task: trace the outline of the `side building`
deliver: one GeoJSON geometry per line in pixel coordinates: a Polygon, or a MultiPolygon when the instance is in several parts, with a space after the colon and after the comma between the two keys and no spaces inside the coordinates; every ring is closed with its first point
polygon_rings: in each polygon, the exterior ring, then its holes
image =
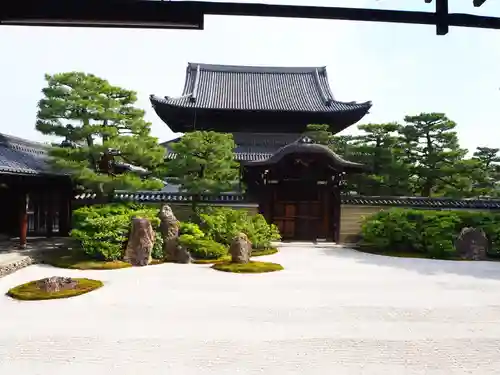
{"type": "MultiPolygon", "coordinates": [[[[183,93],[178,97],[159,97],[152,95],[150,100],[158,116],[175,132],[187,132],[197,130],[209,130],[232,133],[236,144],[235,157],[241,164],[248,198],[258,203],[260,211],[268,221],[277,224],[285,240],[310,240],[323,239],[339,241],[341,193],[343,177],[347,173],[358,173],[364,170],[362,165],[345,160],[327,147],[317,144],[302,135],[308,124],[328,124],[332,133],[338,133],[362,119],[372,106],[371,102],[358,103],[337,101],[332,94],[325,67],[259,67],[215,65],[191,63],[187,67],[183,93]]],[[[174,153],[168,151],[168,157],[177,157],[174,153]]],[[[168,150],[170,144],[176,140],[165,143],[168,150]]]]}
{"type": "Polygon", "coordinates": [[[74,196],[72,183],[69,175],[59,174],[51,170],[48,163],[47,147],[43,144],[0,133],[0,203],[2,207],[2,214],[0,218],[0,236],[7,238],[19,238],[20,246],[25,247],[27,236],[67,236],[71,226],[71,203],[74,196]]]}

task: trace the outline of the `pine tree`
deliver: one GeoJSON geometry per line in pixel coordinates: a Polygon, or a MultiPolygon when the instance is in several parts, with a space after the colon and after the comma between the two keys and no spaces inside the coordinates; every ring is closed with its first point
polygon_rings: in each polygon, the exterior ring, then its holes
{"type": "Polygon", "coordinates": [[[406,195],[409,188],[409,171],[407,166],[402,159],[398,139],[398,132],[401,127],[398,123],[387,123],[383,124],[368,124],[358,126],[359,130],[363,131],[363,134],[355,138],[351,145],[351,151],[355,156],[355,160],[370,167],[370,173],[368,173],[356,176],[358,186],[358,191],[364,195],[387,195],[391,196],[396,195],[406,195]]]}
{"type": "Polygon", "coordinates": [[[467,152],[459,146],[457,135],[455,131],[456,123],[448,118],[442,113],[422,113],[415,116],[405,116],[406,124],[401,131],[404,145],[405,162],[410,166],[411,176],[414,180],[416,194],[427,197],[435,195],[442,195],[445,187],[454,184],[454,176],[458,170],[459,164],[467,152]]]}
{"type": "Polygon", "coordinates": [[[482,181],[476,181],[476,185],[480,190],[482,188],[481,195],[496,196],[500,196],[499,182],[500,184],[500,158],[499,154],[500,148],[478,147],[477,148],[473,155],[472,160],[476,160],[478,164],[477,168],[483,171],[484,175],[482,181]]]}
{"type": "Polygon", "coordinates": [[[64,141],[50,149],[51,161],[56,169],[68,171],[75,181],[86,189],[97,193],[102,197],[108,196],[118,189],[133,190],[162,188],[163,183],[148,173],[144,173],[145,169],[152,172],[163,162],[165,150],[150,133],[151,124],[144,120],[144,111],[134,107],[137,97],[135,92],[111,85],[108,81],[91,74],[79,72],[68,72],[45,76],[47,85],[43,89],[43,98],[39,101],[36,125],[37,130],[46,135],[63,137],[64,141]],[[138,167],[136,172],[125,169],[119,173],[114,174],[107,170],[103,170],[100,164],[103,155],[107,155],[109,149],[121,156],[114,157],[118,163],[128,163],[138,167]]]}
{"type": "Polygon", "coordinates": [[[185,134],[178,142],[171,144],[172,151],[176,154],[175,158],[168,160],[165,165],[169,181],[179,186],[181,190],[193,196],[192,204],[194,214],[199,200],[199,196],[205,194],[217,194],[234,190],[239,184],[239,165],[234,158],[235,143],[231,134],[220,133],[212,131],[196,131],[185,134]]]}

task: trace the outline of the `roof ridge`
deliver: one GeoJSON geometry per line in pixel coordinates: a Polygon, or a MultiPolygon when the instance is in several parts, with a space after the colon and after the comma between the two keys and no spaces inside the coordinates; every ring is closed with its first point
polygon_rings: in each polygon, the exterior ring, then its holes
{"type": "Polygon", "coordinates": [[[188,70],[195,70],[199,68],[204,71],[223,72],[258,73],[268,73],[273,74],[277,73],[286,74],[312,74],[316,72],[323,74],[326,70],[326,66],[311,67],[289,66],[291,67],[273,66],[261,66],[239,65],[230,65],[214,64],[198,63],[188,62],[188,70]]]}
{"type": "Polygon", "coordinates": [[[26,152],[43,153],[47,152],[48,145],[41,142],[33,141],[3,133],[0,133],[0,143],[3,147],[7,147],[16,149],[21,150],[26,152]]]}

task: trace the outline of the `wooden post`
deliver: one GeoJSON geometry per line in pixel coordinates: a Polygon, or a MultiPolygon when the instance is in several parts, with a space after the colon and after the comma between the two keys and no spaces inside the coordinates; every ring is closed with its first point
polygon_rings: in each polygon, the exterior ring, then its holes
{"type": "Polygon", "coordinates": [[[45,206],[46,218],[46,236],[50,238],[53,234],[53,230],[54,218],[55,214],[54,205],[56,201],[54,198],[55,194],[53,194],[49,191],[43,194],[42,193],[43,205],[45,206]]]}
{"type": "Polygon", "coordinates": [[[71,206],[73,194],[72,190],[62,192],[59,202],[59,236],[65,237],[69,235],[71,228],[71,216],[72,210],[71,206]]]}
{"type": "Polygon", "coordinates": [[[19,235],[20,239],[20,243],[19,245],[22,249],[26,248],[27,244],[27,240],[28,218],[28,213],[29,197],[27,193],[24,193],[20,196],[22,197],[21,201],[20,210],[20,231],[19,235]]]}

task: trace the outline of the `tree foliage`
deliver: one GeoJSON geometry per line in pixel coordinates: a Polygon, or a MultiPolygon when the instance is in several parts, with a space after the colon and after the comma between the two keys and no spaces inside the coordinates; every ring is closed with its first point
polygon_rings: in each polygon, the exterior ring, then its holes
{"type": "Polygon", "coordinates": [[[163,184],[152,176],[144,177],[132,172],[128,172],[112,175],[103,172],[99,167],[99,160],[106,150],[111,149],[118,150],[124,155],[116,159],[153,172],[163,161],[165,150],[150,133],[151,124],[144,120],[144,111],[134,106],[138,96],[135,92],[112,85],[107,81],[94,75],[80,72],[68,72],[45,76],[46,86],[42,89],[43,97],[38,104],[36,129],[44,134],[64,138],[64,142],[51,148],[50,153],[53,166],[58,169],[68,171],[74,179],[86,189],[103,194],[108,194],[117,189],[137,190],[162,188],[163,184]]]}
{"type": "Polygon", "coordinates": [[[233,190],[239,185],[239,165],[234,159],[234,152],[235,144],[231,134],[227,134],[210,131],[195,131],[186,134],[177,142],[171,144],[172,151],[176,154],[175,158],[169,160],[165,162],[166,175],[173,184],[179,185],[180,190],[195,196],[203,194],[216,194],[233,190]]]}
{"type": "Polygon", "coordinates": [[[406,116],[403,123],[367,124],[357,126],[361,134],[337,136],[331,133],[327,125],[309,125],[304,132],[318,143],[327,145],[343,158],[370,166],[370,173],[348,174],[345,191],[361,195],[376,196],[439,196],[460,198],[485,196],[494,197],[500,196],[499,182],[500,178],[500,148],[478,147],[472,157],[467,157],[467,150],[460,147],[456,132],[456,124],[443,113],[423,113],[413,116],[406,116]]]}

